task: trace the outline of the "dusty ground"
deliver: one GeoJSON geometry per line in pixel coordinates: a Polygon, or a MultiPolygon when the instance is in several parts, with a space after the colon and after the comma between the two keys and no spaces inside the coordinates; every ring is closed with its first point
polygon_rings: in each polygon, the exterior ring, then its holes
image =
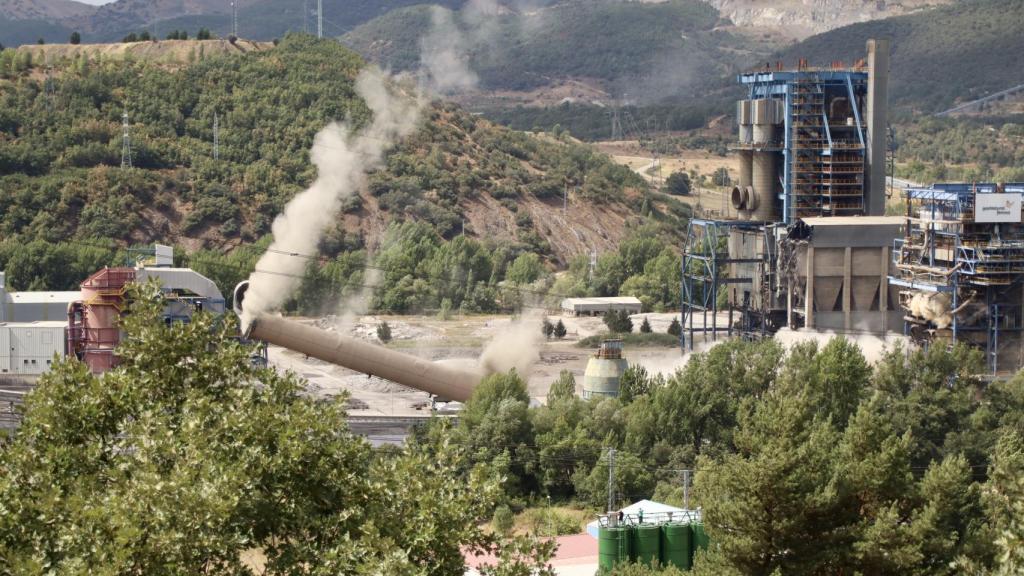
{"type": "Polygon", "coordinates": [[[197,59],[218,54],[241,54],[254,51],[263,51],[273,48],[273,42],[257,42],[240,39],[233,44],[223,38],[210,40],[166,40],[102,44],[63,44],[25,45],[18,47],[18,51],[30,52],[35,63],[51,63],[66,59],[73,59],[82,53],[92,58],[117,59],[131,58],[171,64],[186,64],[191,59],[197,59]]]}
{"type": "MultiPolygon", "coordinates": [[[[596,144],[598,148],[612,157],[615,162],[627,166],[656,186],[661,186],[670,174],[680,171],[690,172],[692,170],[709,177],[720,168],[725,167],[733,181],[738,180],[739,161],[737,156],[731,153],[724,157],[701,150],[685,150],[680,154],[669,156],[655,156],[648,151],[642,150],[634,140],[621,142],[604,142],[596,144]]],[[[700,209],[697,213],[705,217],[728,218],[735,215],[728,201],[728,194],[725,188],[709,186],[695,186],[690,197],[678,197],[680,201],[700,209]]]]}
{"type": "MultiPolygon", "coordinates": [[[[435,317],[413,316],[362,316],[346,322],[335,317],[302,320],[328,330],[340,332],[378,344],[375,327],[385,319],[391,328],[393,339],[390,348],[436,361],[457,359],[476,361],[494,338],[516,329],[509,316],[478,316],[456,317],[446,321],[435,317]]],[[[332,396],[344,391],[349,393],[349,413],[358,416],[423,416],[429,413],[430,399],[427,394],[311,358],[273,345],[268,351],[271,364],[283,370],[290,370],[308,380],[311,393],[320,396],[332,396]]],[[[544,402],[548,389],[563,370],[571,370],[580,385],[591,350],[575,346],[579,339],[605,332],[605,327],[600,318],[586,317],[575,318],[551,315],[551,322],[564,321],[568,334],[563,340],[544,341],[540,334],[540,316],[526,320],[524,332],[538,335],[534,344],[526,337],[521,345],[527,347],[536,345],[535,360],[526,378],[530,395],[538,402],[544,402]]],[[[684,357],[678,348],[627,348],[625,355],[630,362],[644,365],[649,371],[670,374],[684,363],[684,357]]],[[[656,332],[665,332],[675,314],[651,313],[632,317],[638,327],[645,315],[656,332]]]]}

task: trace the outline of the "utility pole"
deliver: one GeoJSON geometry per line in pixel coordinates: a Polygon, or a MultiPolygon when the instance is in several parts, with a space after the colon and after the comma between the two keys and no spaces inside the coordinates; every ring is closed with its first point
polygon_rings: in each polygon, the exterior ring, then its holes
{"type": "Polygon", "coordinates": [[[589,266],[589,276],[588,280],[592,281],[594,276],[597,264],[597,253],[596,249],[591,251],[589,266]]]}
{"type": "Polygon", "coordinates": [[[317,34],[318,38],[323,38],[323,0],[317,0],[317,11],[318,15],[317,24],[317,34]]]}
{"type": "Polygon", "coordinates": [[[124,110],[122,118],[122,150],[121,169],[132,168],[131,145],[130,143],[129,118],[127,110],[124,110]]]}
{"type": "Polygon", "coordinates": [[[214,149],[213,151],[215,160],[219,160],[219,118],[217,113],[215,112],[213,127],[214,149]]]}
{"type": "Polygon", "coordinates": [[[303,31],[305,34],[309,34],[308,16],[309,11],[308,0],[303,0],[303,31]]]}
{"type": "Polygon", "coordinates": [[[683,470],[683,493],[684,509],[688,511],[689,509],[689,495],[690,475],[691,471],[687,469],[688,470],[683,470]]]}
{"type": "Polygon", "coordinates": [[[609,514],[613,512],[614,508],[615,498],[614,475],[614,464],[615,448],[608,448],[608,469],[609,473],[608,482],[608,494],[607,511],[609,514]]]}

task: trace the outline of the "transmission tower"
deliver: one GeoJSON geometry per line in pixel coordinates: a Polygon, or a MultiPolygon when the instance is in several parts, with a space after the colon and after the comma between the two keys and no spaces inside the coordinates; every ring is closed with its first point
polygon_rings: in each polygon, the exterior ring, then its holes
{"type": "Polygon", "coordinates": [[[308,0],[303,0],[303,32],[308,35],[309,31],[309,22],[308,24],[309,9],[308,0]]]}
{"type": "Polygon", "coordinates": [[[612,118],[611,135],[611,141],[621,141],[623,138],[623,128],[618,105],[616,102],[613,106],[612,118]]]}
{"type": "Polygon", "coordinates": [[[125,110],[122,117],[122,151],[121,168],[132,168],[132,158],[130,138],[130,133],[129,118],[127,110],[125,110]]]}
{"type": "Polygon", "coordinates": [[[317,0],[317,34],[318,38],[323,38],[323,0],[317,0]]]}
{"type": "Polygon", "coordinates": [[[214,145],[213,154],[215,160],[219,160],[219,144],[220,140],[219,133],[219,118],[217,112],[215,114],[213,125],[213,131],[214,145]]]}
{"type": "Polygon", "coordinates": [[[232,35],[237,38],[238,36],[238,28],[237,13],[236,2],[232,1],[231,3],[232,17],[232,35]]]}

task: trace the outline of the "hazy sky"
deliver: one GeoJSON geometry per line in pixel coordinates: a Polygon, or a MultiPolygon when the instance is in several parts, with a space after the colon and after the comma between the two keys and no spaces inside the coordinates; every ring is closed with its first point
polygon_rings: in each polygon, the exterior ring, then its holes
{"type": "Polygon", "coordinates": [[[97,5],[101,5],[113,2],[114,0],[76,0],[86,4],[97,5]]]}

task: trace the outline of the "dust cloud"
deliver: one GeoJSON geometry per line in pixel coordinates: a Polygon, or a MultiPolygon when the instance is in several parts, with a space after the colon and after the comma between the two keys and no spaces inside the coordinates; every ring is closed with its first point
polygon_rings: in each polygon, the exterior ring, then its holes
{"type": "Polygon", "coordinates": [[[909,302],[909,310],[911,315],[934,323],[938,329],[945,329],[953,323],[953,315],[951,309],[951,300],[948,294],[937,293],[916,292],[909,302]]]}
{"type": "Polygon", "coordinates": [[[369,126],[357,131],[345,122],[332,122],[316,135],[311,151],[311,159],[318,169],[318,175],[312,186],[295,197],[275,219],[272,226],[273,242],[257,263],[243,305],[242,326],[247,327],[258,314],[278,309],[298,286],[308,263],[307,259],[294,256],[314,254],[324,232],[336,219],[343,199],[356,192],[363,182],[367,172],[380,166],[387,148],[400,138],[410,134],[417,126],[423,103],[420,97],[398,93],[386,82],[385,75],[376,68],[367,68],[360,73],[355,84],[357,94],[363,98],[373,113],[373,119],[369,126]]]}
{"type": "Polygon", "coordinates": [[[431,9],[431,26],[429,31],[420,41],[421,56],[420,54],[421,69],[420,74],[426,87],[442,96],[468,91],[476,87],[479,82],[479,78],[469,65],[469,43],[454,19],[451,11],[435,5],[431,9]]]}
{"type": "Polygon", "coordinates": [[[512,322],[508,329],[503,331],[494,337],[484,348],[478,360],[478,365],[484,373],[489,374],[500,372],[506,372],[514,368],[520,376],[526,378],[529,374],[532,367],[538,359],[543,339],[540,329],[541,322],[543,315],[539,312],[531,312],[512,322]]]}

